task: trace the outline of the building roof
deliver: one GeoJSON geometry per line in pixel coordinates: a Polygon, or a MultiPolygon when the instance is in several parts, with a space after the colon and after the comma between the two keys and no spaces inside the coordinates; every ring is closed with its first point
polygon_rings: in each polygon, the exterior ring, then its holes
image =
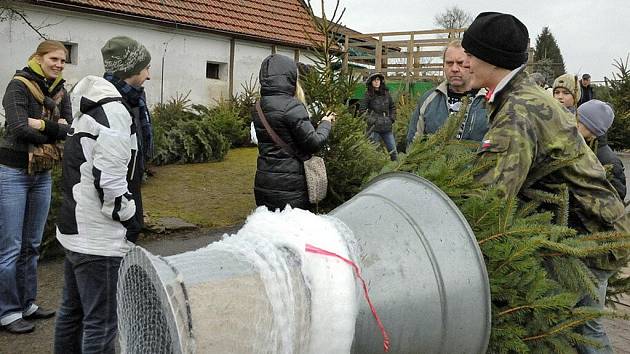
{"type": "Polygon", "coordinates": [[[134,17],[149,21],[167,23],[172,26],[208,31],[268,42],[306,47],[310,46],[309,34],[312,38],[318,39],[323,38],[317,32],[302,0],[31,0],[30,2],[38,5],[92,12],[96,13],[105,12],[109,15],[117,15],[125,17],[134,17]]]}

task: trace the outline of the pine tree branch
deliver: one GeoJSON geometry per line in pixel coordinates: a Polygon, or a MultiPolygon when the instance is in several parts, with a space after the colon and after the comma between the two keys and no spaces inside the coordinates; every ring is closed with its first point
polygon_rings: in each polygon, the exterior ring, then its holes
{"type": "Polygon", "coordinates": [[[611,232],[603,232],[588,234],[580,238],[579,237],[579,241],[597,241],[618,240],[630,240],[630,234],[627,234],[615,231],[611,232]]]}
{"type": "Polygon", "coordinates": [[[601,316],[594,316],[591,318],[583,318],[569,322],[555,329],[548,332],[539,334],[534,336],[527,337],[522,339],[525,342],[538,340],[544,338],[549,337],[576,327],[583,324],[588,321],[597,318],[601,316]]]}
{"type": "Polygon", "coordinates": [[[524,305],[505,310],[501,312],[496,314],[496,317],[499,317],[511,314],[520,311],[526,310],[547,309],[558,309],[556,308],[570,309],[573,305],[572,303],[568,303],[563,305],[561,304],[538,304],[524,305]]]}
{"type": "MultiPolygon", "coordinates": [[[[478,244],[483,244],[486,242],[501,238],[519,234],[545,234],[549,233],[549,226],[541,225],[528,226],[513,228],[508,231],[500,232],[492,235],[482,240],[478,241],[478,244]]],[[[549,243],[554,245],[558,243],[556,243],[549,243]]],[[[561,246],[568,247],[563,245],[561,246]]],[[[547,243],[543,244],[547,245],[547,243]]]]}

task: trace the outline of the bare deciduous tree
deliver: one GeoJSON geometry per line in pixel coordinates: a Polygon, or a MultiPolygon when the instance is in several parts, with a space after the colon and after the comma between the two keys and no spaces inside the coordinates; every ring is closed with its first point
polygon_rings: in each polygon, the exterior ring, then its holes
{"type": "Polygon", "coordinates": [[[11,0],[0,0],[0,22],[9,21],[21,21],[34,31],[37,35],[43,39],[47,39],[46,35],[41,30],[51,26],[55,24],[45,24],[37,25],[33,23],[23,11],[19,9],[15,6],[15,2],[11,0]]]}
{"type": "MultiPolygon", "coordinates": [[[[437,14],[434,18],[434,23],[435,25],[445,29],[457,29],[466,27],[473,21],[473,16],[462,9],[455,5],[447,9],[442,13],[437,14]]],[[[454,35],[459,38],[462,33],[458,33],[454,35]]]]}

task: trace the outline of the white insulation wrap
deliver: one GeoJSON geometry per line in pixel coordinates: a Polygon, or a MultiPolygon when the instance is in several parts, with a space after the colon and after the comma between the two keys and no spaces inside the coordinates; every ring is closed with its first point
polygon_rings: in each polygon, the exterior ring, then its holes
{"type": "Polygon", "coordinates": [[[288,208],[281,212],[271,212],[261,207],[251,215],[241,230],[235,235],[224,235],[224,239],[198,250],[169,257],[157,257],[138,247],[125,257],[120,274],[118,295],[119,299],[118,309],[121,347],[128,353],[349,353],[353,340],[359,293],[352,268],[338,258],[304,251],[307,243],[349,259],[353,258],[347,245],[353,245],[351,232],[340,222],[332,217],[316,215],[304,210],[288,208]]]}

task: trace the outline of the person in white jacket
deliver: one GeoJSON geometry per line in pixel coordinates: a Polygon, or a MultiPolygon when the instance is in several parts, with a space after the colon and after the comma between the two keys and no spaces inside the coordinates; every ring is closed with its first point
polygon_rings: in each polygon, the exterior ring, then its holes
{"type": "Polygon", "coordinates": [[[63,297],[55,329],[55,353],[114,353],[114,341],[117,332],[116,293],[118,271],[122,258],[132,244],[129,239],[135,240],[141,228],[136,211],[137,203],[130,191],[130,184],[135,173],[138,148],[137,130],[132,111],[133,107],[129,99],[130,92],[138,91],[149,77],[150,54],[144,46],[129,37],[114,37],[108,41],[102,49],[106,73],[104,77],[88,76],[79,81],[72,91],[73,113],[74,120],[66,141],[63,165],[63,200],[59,211],[57,229],[57,239],[65,249],[64,282],[63,297]]]}

